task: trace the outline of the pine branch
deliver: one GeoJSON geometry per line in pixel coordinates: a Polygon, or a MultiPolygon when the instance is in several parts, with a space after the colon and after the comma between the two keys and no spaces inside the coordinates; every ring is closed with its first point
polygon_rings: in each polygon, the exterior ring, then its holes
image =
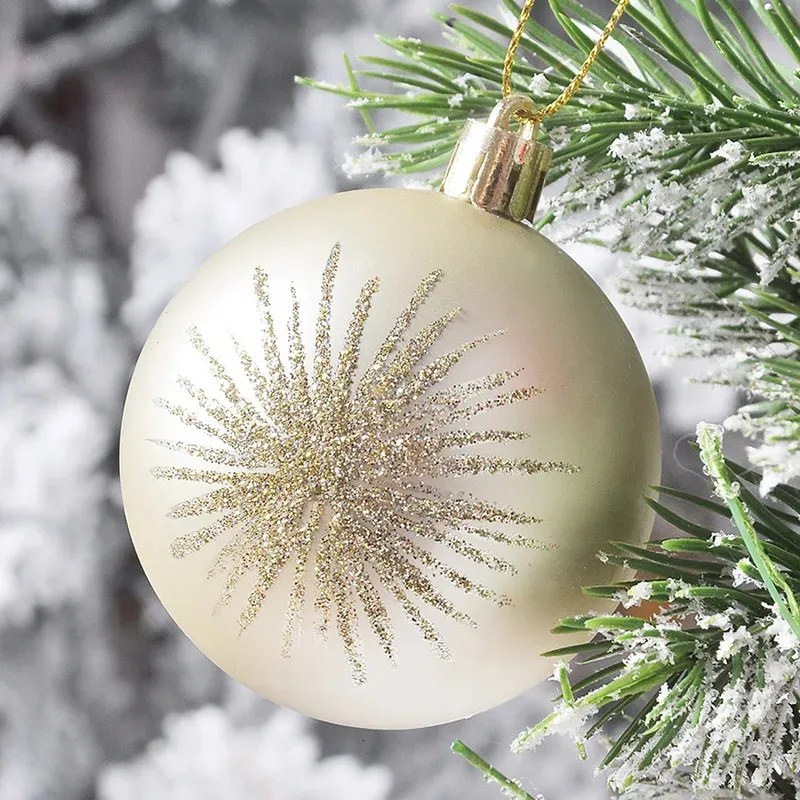
{"type": "MultiPolygon", "coordinates": [[[[735,480],[731,471],[726,464],[722,452],[722,430],[714,426],[703,424],[698,429],[698,439],[702,459],[707,472],[712,479],[717,493],[724,498],[745,544],[751,560],[758,572],[758,577],[767,589],[780,614],[788,624],[795,636],[800,642],[800,609],[791,586],[771,558],[756,531],[750,513],[740,497],[741,487],[735,480]]],[[[791,566],[797,567],[796,556],[787,552],[787,561],[791,559],[791,566]]],[[[791,539],[794,531],[785,525],[790,534],[790,547],[795,544],[791,539]]]]}
{"type": "Polygon", "coordinates": [[[512,747],[518,751],[531,748],[553,732],[569,732],[581,742],[615,719],[627,722],[602,761],[612,787],[621,792],[635,785],[690,783],[694,791],[726,789],[738,796],[767,788],[791,798],[800,786],[796,774],[800,765],[800,677],[796,666],[800,651],[800,621],[795,596],[800,586],[800,554],[796,545],[799,529],[800,491],[783,485],[775,491],[782,500],[759,500],[746,486],[760,483],[761,475],[723,459],[720,428],[701,424],[698,431],[701,456],[722,503],[659,487],[654,488],[686,505],[715,515],[726,528],[714,531],[653,500],[650,504],[680,533],[642,548],[621,544],[605,560],[645,571],[651,579],[587,588],[589,595],[618,598],[627,609],[647,600],[659,604],[660,612],[650,620],[628,615],[624,609],[609,616],[590,615],[562,620],[554,632],[599,635],[593,642],[559,649],[545,655],[558,658],[578,652],[583,663],[601,663],[584,680],[562,691],[562,702],[549,716],[520,735],[512,747]],[[593,714],[598,718],[585,734],[582,727],[593,714]],[[632,717],[631,706],[641,709],[632,717]]]}

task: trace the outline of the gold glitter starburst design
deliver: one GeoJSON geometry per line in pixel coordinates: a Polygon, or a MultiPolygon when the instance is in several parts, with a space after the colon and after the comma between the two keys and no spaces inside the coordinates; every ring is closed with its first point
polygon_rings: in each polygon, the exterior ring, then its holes
{"type": "Polygon", "coordinates": [[[162,446],[205,462],[210,468],[164,467],[154,469],[156,477],[211,485],[210,491],[177,504],[169,514],[174,518],[217,518],[172,542],[172,555],[181,559],[223,538],[209,575],[225,574],[221,603],[230,602],[241,580],[252,586],[239,622],[243,630],[254,621],[276,579],[286,568],[294,571],[283,643],[286,656],[299,633],[310,585],[320,634],[335,625],[357,683],[367,679],[358,630],[362,613],[387,656],[394,661],[393,627],[386,601],[390,598],[443,658],[449,654],[433,620],[436,613],[467,624],[475,624],[437,585],[448,585],[502,605],[510,602],[431,552],[430,543],[451,552],[453,563],[464,558],[492,570],[514,572],[513,564],[481,548],[481,540],[513,547],[537,547],[528,530],[538,520],[529,514],[441,488],[441,480],[476,475],[574,472],[578,469],[562,462],[490,456],[469,452],[470,446],[489,443],[501,446],[527,437],[526,433],[493,429],[475,430],[466,423],[497,408],[530,400],[540,392],[534,387],[497,391],[520,375],[521,369],[494,373],[478,380],[445,388],[449,372],[469,353],[503,332],[483,335],[433,359],[430,352],[460,311],[453,310],[411,335],[412,325],[443,274],[434,271],[421,282],[365,370],[358,374],[363,338],[379,279],[367,280],[356,302],[338,359],[331,354],[331,304],[341,248],[336,244],[325,267],[310,372],[300,328],[300,309],[294,289],[288,328],[288,356],[284,365],[274,328],[266,270],[256,269],[253,282],[263,331],[263,350],[257,359],[233,338],[243,379],[238,386],[226,367],[211,353],[199,331],[190,329],[191,341],[208,366],[217,388],[216,397],[184,377],[177,380],[196,405],[196,412],[162,399],[156,402],[209,443],[158,441],[162,446]]]}

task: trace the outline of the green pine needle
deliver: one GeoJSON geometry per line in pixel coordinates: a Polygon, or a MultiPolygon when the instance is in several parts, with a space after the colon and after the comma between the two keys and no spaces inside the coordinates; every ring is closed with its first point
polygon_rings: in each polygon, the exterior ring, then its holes
{"type": "Polygon", "coordinates": [[[516,800],[538,800],[528,793],[515,781],[505,776],[461,741],[456,739],[451,746],[453,751],[463,757],[469,763],[481,772],[486,780],[499,785],[507,797],[516,798],[516,800]]]}

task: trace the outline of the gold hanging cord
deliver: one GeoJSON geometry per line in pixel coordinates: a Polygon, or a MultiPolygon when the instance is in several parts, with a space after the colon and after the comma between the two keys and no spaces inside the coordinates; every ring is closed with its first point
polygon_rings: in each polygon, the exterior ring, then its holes
{"type": "Polygon", "coordinates": [[[525,0],[515,32],[509,43],[503,69],[502,98],[487,121],[469,119],[462,130],[439,190],[450,197],[463,200],[476,207],[501,217],[519,222],[532,222],[553,154],[552,148],[536,137],[541,120],[565,106],[579,88],[629,4],[630,0],[617,0],[615,9],[598,40],[575,76],[555,100],[542,109],[537,109],[530,96],[513,93],[512,80],[515,57],[535,0],[525,0]],[[524,122],[517,132],[510,128],[514,118],[524,122]]]}
{"type": "MultiPolygon", "coordinates": [[[[576,92],[589,72],[616,26],[625,12],[630,0],[618,0],[616,7],[598,40],[586,58],[578,72],[557,98],[542,109],[535,112],[530,119],[534,122],[540,122],[546,117],[553,114],[567,104],[576,92]]],[[[512,81],[513,68],[517,51],[524,33],[525,28],[534,6],[535,0],[526,0],[521,12],[517,26],[510,41],[504,63],[502,81],[502,89],[503,97],[507,97],[513,94],[512,81]]]]}

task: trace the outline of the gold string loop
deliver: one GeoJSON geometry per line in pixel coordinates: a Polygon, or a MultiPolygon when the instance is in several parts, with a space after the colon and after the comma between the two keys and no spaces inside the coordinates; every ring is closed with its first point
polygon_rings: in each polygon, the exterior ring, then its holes
{"type": "MultiPolygon", "coordinates": [[[[556,99],[530,117],[533,122],[539,123],[546,117],[552,115],[566,105],[575,94],[588,74],[626,10],[631,0],[617,0],[616,7],[597,41],[591,50],[577,73],[556,99]]],[[[532,12],[535,0],[526,0],[521,11],[517,26],[510,40],[503,66],[502,85],[503,98],[513,94],[512,81],[513,69],[518,49],[526,26],[532,12]]],[[[519,115],[527,118],[529,115],[519,115]]]]}

